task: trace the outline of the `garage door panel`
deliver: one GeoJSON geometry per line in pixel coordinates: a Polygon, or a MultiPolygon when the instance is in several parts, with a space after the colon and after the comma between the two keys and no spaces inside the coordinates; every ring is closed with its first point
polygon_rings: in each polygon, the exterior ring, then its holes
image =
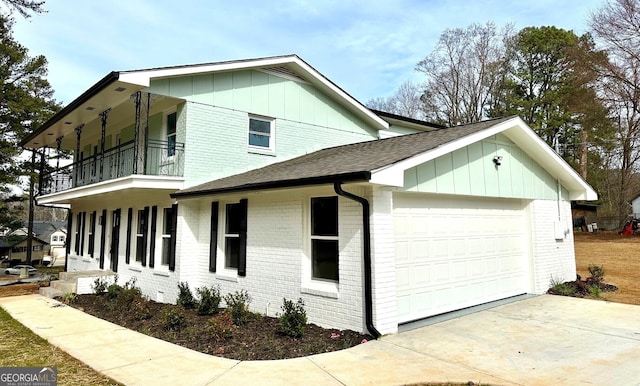
{"type": "Polygon", "coordinates": [[[394,229],[396,241],[396,264],[398,271],[397,287],[399,321],[405,322],[523,293],[525,286],[525,255],[523,247],[526,243],[522,205],[516,200],[499,200],[450,198],[445,200],[435,199],[432,195],[430,201],[419,195],[401,195],[394,197],[394,218],[403,224],[394,229]]]}

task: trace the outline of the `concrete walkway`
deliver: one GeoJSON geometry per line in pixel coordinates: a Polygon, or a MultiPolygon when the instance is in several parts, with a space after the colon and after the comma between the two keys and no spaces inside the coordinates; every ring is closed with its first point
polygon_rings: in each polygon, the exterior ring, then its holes
{"type": "Polygon", "coordinates": [[[26,295],[16,297],[0,298],[0,305],[20,322],[56,346],[108,376],[127,385],[223,385],[227,384],[346,385],[395,385],[422,382],[472,382],[485,384],[560,385],[593,384],[640,385],[640,307],[628,305],[546,295],[515,302],[418,329],[390,336],[343,351],[287,360],[242,362],[206,355],[125,329],[38,295],[26,295]]]}

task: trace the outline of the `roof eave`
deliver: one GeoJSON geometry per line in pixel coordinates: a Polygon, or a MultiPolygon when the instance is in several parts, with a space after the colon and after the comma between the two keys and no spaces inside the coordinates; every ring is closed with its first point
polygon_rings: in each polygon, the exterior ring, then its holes
{"type": "Polygon", "coordinates": [[[240,185],[214,189],[205,189],[194,191],[180,191],[170,194],[171,198],[179,199],[182,198],[195,198],[209,195],[234,193],[264,190],[290,188],[306,186],[322,185],[337,182],[368,182],[371,178],[371,172],[367,171],[354,172],[334,175],[303,178],[299,179],[270,181],[266,182],[244,184],[240,185]]]}
{"type": "Polygon", "coordinates": [[[120,73],[115,71],[112,71],[92,86],[48,120],[40,127],[23,139],[19,144],[20,147],[25,147],[28,143],[41,134],[54,124],[59,121],[93,97],[110,85],[118,80],[120,73]]]}

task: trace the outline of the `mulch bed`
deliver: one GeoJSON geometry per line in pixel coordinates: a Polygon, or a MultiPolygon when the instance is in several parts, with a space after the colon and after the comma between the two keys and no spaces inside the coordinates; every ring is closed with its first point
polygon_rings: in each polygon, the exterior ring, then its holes
{"type": "Polygon", "coordinates": [[[70,305],[87,313],[130,329],[207,354],[240,360],[267,360],[292,358],[340,350],[360,344],[365,340],[372,340],[371,336],[348,330],[342,331],[322,328],[313,324],[308,324],[301,338],[292,338],[279,333],[279,319],[255,314],[248,323],[242,326],[234,326],[228,314],[223,312],[210,316],[199,315],[193,310],[185,310],[178,306],[146,300],[135,300],[133,304],[127,307],[119,307],[105,295],[77,295],[70,305]],[[171,317],[179,314],[184,317],[181,328],[167,329],[167,322],[171,317]]]}

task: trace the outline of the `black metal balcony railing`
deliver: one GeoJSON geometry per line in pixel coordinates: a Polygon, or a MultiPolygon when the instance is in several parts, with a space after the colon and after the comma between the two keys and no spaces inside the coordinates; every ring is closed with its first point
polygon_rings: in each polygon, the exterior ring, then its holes
{"type": "Polygon", "coordinates": [[[184,144],[182,143],[153,140],[148,140],[145,152],[139,150],[136,162],[134,141],[127,142],[109,150],[105,151],[103,155],[97,154],[85,159],[60,168],[49,174],[44,176],[39,191],[40,195],[50,194],[74,188],[136,174],[141,175],[172,176],[183,176],[184,170],[184,144]]]}

